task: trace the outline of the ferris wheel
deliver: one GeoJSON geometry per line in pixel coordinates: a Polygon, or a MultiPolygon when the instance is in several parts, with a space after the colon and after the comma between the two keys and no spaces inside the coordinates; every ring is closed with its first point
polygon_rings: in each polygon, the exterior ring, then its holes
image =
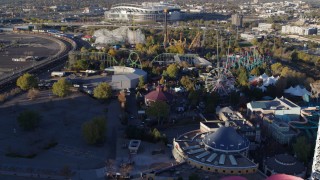
{"type": "Polygon", "coordinates": [[[219,67],[210,71],[208,75],[206,76],[205,81],[205,86],[207,90],[207,92],[215,92],[222,96],[227,95],[233,90],[234,90],[235,80],[234,76],[232,74],[227,68],[219,67]]]}

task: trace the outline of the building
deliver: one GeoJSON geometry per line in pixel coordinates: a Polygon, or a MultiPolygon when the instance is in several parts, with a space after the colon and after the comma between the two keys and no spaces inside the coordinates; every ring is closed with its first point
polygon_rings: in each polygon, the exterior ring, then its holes
{"type": "Polygon", "coordinates": [[[167,13],[167,20],[170,21],[177,21],[181,19],[181,10],[179,6],[175,4],[170,4],[165,2],[159,1],[161,2],[144,2],[141,4],[127,4],[125,3],[113,5],[110,10],[105,12],[105,17],[107,20],[118,21],[132,21],[130,20],[137,22],[163,22],[165,18],[165,14],[164,12],[166,9],[167,13]]]}
{"type": "Polygon", "coordinates": [[[220,109],[219,109],[217,113],[219,117],[219,119],[226,123],[230,126],[233,127],[238,130],[239,133],[243,135],[247,138],[252,142],[256,142],[260,143],[261,139],[261,134],[260,125],[255,126],[249,121],[244,118],[241,114],[241,113],[234,111],[229,107],[225,107],[220,109]]]}
{"type": "Polygon", "coordinates": [[[264,125],[267,127],[268,131],[272,136],[275,140],[281,144],[289,144],[293,137],[294,137],[298,134],[296,132],[291,129],[287,121],[280,120],[274,117],[274,115],[268,115],[264,117],[264,125]]]}
{"type": "Polygon", "coordinates": [[[261,32],[261,31],[272,32],[273,30],[272,24],[270,23],[260,23],[259,22],[258,27],[251,28],[253,29],[251,30],[255,30],[261,32]]]}
{"type": "Polygon", "coordinates": [[[232,25],[234,25],[238,27],[242,27],[243,21],[243,15],[237,14],[233,14],[231,17],[232,25]]]}
{"type": "Polygon", "coordinates": [[[147,76],[147,73],[144,71],[140,69],[133,68],[121,66],[115,66],[107,68],[104,70],[113,73],[110,84],[111,85],[113,89],[118,90],[125,89],[134,88],[138,85],[140,76],[141,77],[144,77],[145,80],[147,76]]]}
{"type": "Polygon", "coordinates": [[[264,163],[264,173],[269,176],[275,174],[284,174],[293,175],[298,177],[305,178],[306,172],[306,167],[300,162],[295,158],[293,156],[286,154],[278,154],[273,157],[267,158],[264,163]]]}
{"type": "Polygon", "coordinates": [[[276,174],[274,175],[273,175],[269,177],[266,179],[264,180],[302,180],[304,179],[295,176],[284,174],[276,174]]]}
{"type": "Polygon", "coordinates": [[[177,162],[185,162],[189,165],[205,171],[221,174],[235,174],[233,175],[249,174],[258,172],[258,165],[249,159],[247,158],[248,154],[250,142],[247,138],[237,133],[233,127],[223,126],[217,129],[216,131],[212,131],[203,133],[199,130],[191,131],[181,135],[177,138],[173,140],[173,147],[172,151],[173,155],[177,162]]]}
{"type": "Polygon", "coordinates": [[[164,91],[162,86],[159,86],[155,89],[157,90],[152,91],[146,95],[145,96],[145,103],[146,105],[150,105],[151,102],[160,101],[168,102],[168,103],[172,102],[174,97],[170,92],[166,91],[164,91]]]}
{"type": "Polygon", "coordinates": [[[289,100],[283,97],[279,98],[275,98],[274,100],[266,101],[253,101],[249,103],[247,103],[247,112],[248,116],[250,114],[261,113],[261,117],[267,114],[271,114],[275,115],[276,118],[289,121],[293,119],[298,119],[300,116],[301,107],[297,105],[289,100]]]}
{"type": "MultiPolygon", "coordinates": [[[[314,180],[320,180],[320,123],[317,124],[319,124],[318,129],[316,140],[316,143],[314,153],[312,168],[311,175],[311,179],[314,180]]],[[[320,122],[320,117],[319,120],[320,122]]]]}
{"type": "Polygon", "coordinates": [[[105,10],[103,9],[105,8],[94,6],[88,6],[90,7],[85,7],[82,13],[84,14],[99,15],[103,15],[105,10]]]}
{"type": "Polygon", "coordinates": [[[137,154],[138,151],[141,143],[141,140],[130,140],[128,148],[131,155],[132,154],[137,154]]]}
{"type": "Polygon", "coordinates": [[[67,5],[57,5],[55,6],[50,6],[49,8],[55,12],[68,11],[72,10],[71,9],[71,6],[67,5]]]}
{"type": "Polygon", "coordinates": [[[318,31],[319,30],[315,27],[307,27],[295,26],[285,25],[287,26],[282,26],[281,33],[286,34],[290,34],[307,35],[311,35],[315,34],[316,35],[318,31]]]}

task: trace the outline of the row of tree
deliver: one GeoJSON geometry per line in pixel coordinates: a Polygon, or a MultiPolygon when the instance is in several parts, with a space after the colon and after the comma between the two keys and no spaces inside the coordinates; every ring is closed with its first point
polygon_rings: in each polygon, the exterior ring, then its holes
{"type": "MultiPolygon", "coordinates": [[[[29,98],[32,99],[39,93],[38,90],[34,90],[36,89],[38,85],[38,81],[36,77],[28,73],[26,73],[18,78],[16,83],[18,87],[25,91],[29,90],[28,95],[29,98]]],[[[71,84],[66,78],[60,78],[58,81],[53,84],[52,89],[53,94],[57,95],[59,97],[65,97],[70,94],[72,85],[71,84]]],[[[112,88],[108,83],[104,82],[102,82],[95,88],[93,92],[93,96],[98,99],[105,100],[109,99],[112,95],[112,88]]]]}

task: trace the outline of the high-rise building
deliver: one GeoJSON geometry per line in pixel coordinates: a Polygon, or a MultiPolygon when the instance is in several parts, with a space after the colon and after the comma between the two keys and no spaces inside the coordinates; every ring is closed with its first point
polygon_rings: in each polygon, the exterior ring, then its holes
{"type": "MultiPolygon", "coordinates": [[[[316,144],[314,152],[313,162],[312,167],[311,179],[314,180],[320,180],[320,123],[319,123],[317,136],[316,140],[316,144]]],[[[320,118],[319,119],[320,121],[320,118]]]]}
{"type": "Polygon", "coordinates": [[[243,19],[243,15],[241,15],[237,13],[238,14],[233,14],[231,18],[232,20],[232,25],[234,25],[238,27],[242,27],[243,19]]]}

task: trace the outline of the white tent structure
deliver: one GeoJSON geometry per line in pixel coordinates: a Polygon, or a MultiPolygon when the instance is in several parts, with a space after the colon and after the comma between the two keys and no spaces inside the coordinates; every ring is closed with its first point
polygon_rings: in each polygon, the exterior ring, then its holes
{"type": "Polygon", "coordinates": [[[279,80],[279,76],[276,77],[272,76],[269,77],[268,75],[264,73],[265,74],[260,75],[259,77],[255,76],[253,76],[249,77],[249,81],[250,83],[256,81],[262,81],[262,85],[258,87],[258,88],[262,90],[263,92],[267,90],[267,86],[273,85],[279,80]]]}
{"type": "Polygon", "coordinates": [[[122,43],[127,42],[131,44],[142,43],[142,44],[145,43],[145,36],[140,29],[136,30],[137,31],[132,31],[127,27],[122,27],[112,30],[102,29],[95,31],[93,36],[95,36],[96,37],[95,44],[109,44],[122,43]]]}
{"type": "Polygon", "coordinates": [[[298,85],[294,87],[295,88],[291,87],[289,88],[284,91],[285,93],[290,94],[294,96],[304,96],[305,94],[310,95],[312,94],[310,92],[305,89],[307,88],[302,88],[298,85]]]}

